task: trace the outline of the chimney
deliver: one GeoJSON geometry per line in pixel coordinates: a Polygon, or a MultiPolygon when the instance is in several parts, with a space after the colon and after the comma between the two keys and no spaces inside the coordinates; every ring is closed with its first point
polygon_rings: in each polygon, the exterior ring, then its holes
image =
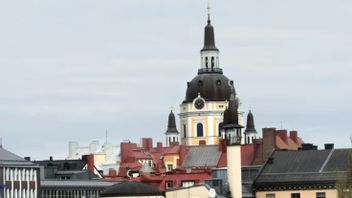
{"type": "Polygon", "coordinates": [[[94,173],[94,155],[92,154],[88,155],[87,156],[87,163],[88,171],[92,173],[94,173]]]}
{"type": "Polygon", "coordinates": [[[111,168],[109,168],[109,177],[116,177],[117,175],[117,173],[115,169],[111,168]]]}
{"type": "Polygon", "coordinates": [[[152,142],[152,138],[142,138],[142,146],[141,144],[142,148],[143,148],[147,150],[148,151],[152,148],[153,144],[152,142]]]}
{"type": "Polygon", "coordinates": [[[334,144],[332,143],[328,143],[324,144],[325,151],[326,150],[330,150],[334,149],[334,144]]]}
{"type": "Polygon", "coordinates": [[[53,161],[53,157],[51,155],[49,158],[49,161],[53,161]]]}
{"type": "Polygon", "coordinates": [[[302,144],[302,149],[300,150],[317,150],[317,146],[314,145],[310,143],[306,143],[302,144]]]}
{"type": "Polygon", "coordinates": [[[278,135],[286,144],[287,142],[287,130],[278,130],[276,131],[276,135],[278,135]]]}
{"type": "Polygon", "coordinates": [[[226,148],[226,140],[224,139],[219,139],[219,151],[223,153],[225,153],[227,151],[226,148]]]}
{"type": "Polygon", "coordinates": [[[25,160],[30,162],[31,161],[31,157],[24,157],[25,160]]]}
{"type": "Polygon", "coordinates": [[[162,147],[163,147],[161,142],[157,142],[157,152],[161,153],[162,151],[162,147]]]}
{"type": "Polygon", "coordinates": [[[289,134],[291,140],[292,139],[296,144],[298,141],[298,132],[296,131],[290,131],[290,136],[289,134]]]}

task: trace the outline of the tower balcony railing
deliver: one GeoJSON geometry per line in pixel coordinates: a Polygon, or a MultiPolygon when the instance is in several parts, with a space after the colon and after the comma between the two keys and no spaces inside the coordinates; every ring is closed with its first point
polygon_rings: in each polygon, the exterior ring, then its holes
{"type": "Polygon", "coordinates": [[[205,73],[220,73],[222,74],[223,72],[221,68],[202,68],[198,70],[198,74],[205,73]]]}

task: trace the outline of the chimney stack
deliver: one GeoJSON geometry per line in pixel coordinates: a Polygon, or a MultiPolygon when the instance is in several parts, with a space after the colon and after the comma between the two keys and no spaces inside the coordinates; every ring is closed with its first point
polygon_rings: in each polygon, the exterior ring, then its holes
{"type": "Polygon", "coordinates": [[[334,144],[332,143],[326,143],[325,145],[324,143],[325,150],[330,150],[334,149],[334,144]]]}

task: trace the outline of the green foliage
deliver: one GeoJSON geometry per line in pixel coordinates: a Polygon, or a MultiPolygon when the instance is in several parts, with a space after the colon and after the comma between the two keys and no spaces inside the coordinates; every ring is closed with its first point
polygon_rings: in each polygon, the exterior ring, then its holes
{"type": "Polygon", "coordinates": [[[339,171],[337,172],[336,181],[336,186],[338,197],[339,198],[352,198],[352,152],[349,152],[348,157],[348,166],[346,171],[339,171]]]}

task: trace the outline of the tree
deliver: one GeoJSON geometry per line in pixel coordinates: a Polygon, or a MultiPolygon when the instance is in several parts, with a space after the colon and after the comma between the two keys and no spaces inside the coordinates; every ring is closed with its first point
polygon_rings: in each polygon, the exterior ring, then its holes
{"type": "Polygon", "coordinates": [[[342,171],[337,171],[336,183],[336,187],[338,196],[338,198],[351,198],[352,196],[352,152],[350,151],[348,152],[347,161],[347,169],[342,171]]]}

